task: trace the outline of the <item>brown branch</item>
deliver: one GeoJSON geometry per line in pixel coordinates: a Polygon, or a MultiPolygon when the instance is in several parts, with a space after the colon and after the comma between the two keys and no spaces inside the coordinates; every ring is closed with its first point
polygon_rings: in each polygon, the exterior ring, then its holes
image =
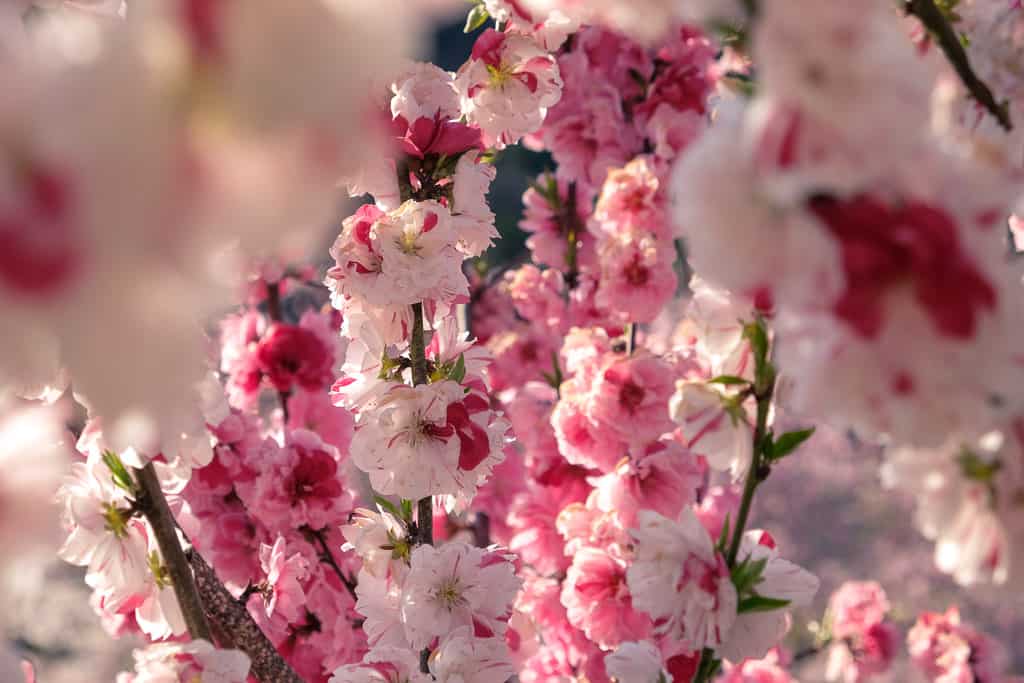
{"type": "Polygon", "coordinates": [[[150,524],[169,574],[173,589],[191,637],[213,642],[211,633],[189,564],[182,549],[177,533],[176,523],[168,506],[155,471],[154,466],[151,462],[141,469],[135,469],[134,473],[138,487],[136,505],[150,524]]]}
{"type": "Polygon", "coordinates": [[[244,603],[233,597],[220,581],[215,572],[196,550],[192,549],[186,555],[195,575],[195,583],[202,598],[206,613],[212,621],[220,627],[221,632],[229,636],[231,645],[248,655],[251,661],[251,674],[263,683],[304,683],[278,652],[251,617],[244,603]]]}
{"type": "Polygon", "coordinates": [[[269,283],[266,283],[267,293],[267,312],[270,319],[275,322],[282,322],[282,313],[280,293],[280,282],[269,283]]]}
{"type": "Polygon", "coordinates": [[[986,83],[979,78],[971,66],[966,52],[958,36],[946,17],[933,0],[906,0],[904,7],[907,14],[916,16],[935,38],[950,63],[973,98],[994,116],[1007,132],[1013,128],[1006,101],[999,103],[986,83]]]}

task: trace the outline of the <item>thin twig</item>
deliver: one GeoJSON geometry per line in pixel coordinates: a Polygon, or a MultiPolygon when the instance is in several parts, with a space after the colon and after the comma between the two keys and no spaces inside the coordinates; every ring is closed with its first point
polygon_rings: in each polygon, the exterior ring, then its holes
{"type": "Polygon", "coordinates": [[[153,463],[149,462],[144,468],[133,470],[139,489],[136,504],[148,521],[152,529],[164,562],[168,570],[173,589],[189,632],[193,639],[203,639],[212,643],[211,629],[207,621],[191,569],[183,551],[177,534],[176,523],[164,496],[153,463]]]}
{"type": "Polygon", "coordinates": [[[904,6],[906,13],[917,17],[936,39],[941,49],[967,89],[975,100],[993,115],[1005,130],[1009,132],[1013,128],[1007,104],[998,102],[989,87],[975,72],[970,64],[968,56],[956,32],[940,9],[936,5],[934,0],[906,0],[904,6]]]}
{"type": "Polygon", "coordinates": [[[354,600],[358,599],[355,582],[345,574],[336,561],[323,535],[323,530],[313,530],[307,526],[304,529],[310,537],[316,540],[321,550],[320,556],[321,561],[329,565],[344,585],[354,600]]]}

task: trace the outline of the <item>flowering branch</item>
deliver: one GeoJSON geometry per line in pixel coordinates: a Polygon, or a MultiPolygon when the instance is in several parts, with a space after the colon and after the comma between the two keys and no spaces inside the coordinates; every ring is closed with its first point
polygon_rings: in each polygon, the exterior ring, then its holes
{"type": "Polygon", "coordinates": [[[213,570],[194,549],[183,550],[178,539],[177,526],[160,486],[153,464],[149,463],[145,468],[134,470],[138,488],[136,504],[151,526],[170,574],[173,588],[190,634],[194,638],[213,642],[211,620],[220,637],[218,641],[226,640],[249,656],[252,662],[252,674],[263,683],[304,683],[282,658],[248,613],[244,601],[233,597],[221,583],[213,570]]]}
{"type": "MultiPolygon", "coordinates": [[[[741,502],[726,555],[726,563],[731,571],[736,565],[739,551],[757,487],[766,479],[770,471],[769,463],[773,456],[773,441],[768,430],[768,416],[774,394],[776,375],[775,369],[769,358],[768,336],[763,318],[758,316],[756,321],[745,326],[744,335],[750,343],[755,362],[755,377],[751,392],[756,402],[756,422],[752,437],[752,453],[750,466],[747,472],[741,502]]],[[[711,680],[722,664],[711,648],[704,648],[694,683],[705,683],[711,680]]]]}
{"type": "Polygon", "coordinates": [[[965,50],[958,36],[946,17],[933,0],[906,0],[904,7],[906,14],[916,16],[927,29],[933,34],[942,50],[973,98],[992,114],[1003,128],[1009,132],[1013,128],[1006,101],[999,103],[988,86],[977,75],[971,66],[965,50]]]}
{"type": "Polygon", "coordinates": [[[138,487],[136,505],[150,524],[168,570],[175,595],[192,638],[212,641],[211,630],[187,559],[178,539],[176,524],[164,496],[152,462],[142,468],[133,470],[138,487]]]}

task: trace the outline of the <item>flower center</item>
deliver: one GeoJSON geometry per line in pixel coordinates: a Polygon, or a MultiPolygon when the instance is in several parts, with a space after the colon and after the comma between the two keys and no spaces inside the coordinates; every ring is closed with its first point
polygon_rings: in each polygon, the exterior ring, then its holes
{"type": "Polygon", "coordinates": [[[129,511],[121,509],[110,503],[103,504],[103,514],[105,521],[105,528],[112,533],[117,538],[124,538],[127,534],[127,522],[131,515],[129,511]]]}
{"type": "Polygon", "coordinates": [[[448,578],[438,588],[436,592],[436,598],[443,606],[450,610],[467,602],[462,595],[461,587],[457,578],[448,578]]]}
{"type": "Polygon", "coordinates": [[[490,79],[490,87],[497,89],[503,88],[505,84],[513,75],[512,69],[503,64],[496,66],[487,64],[486,66],[490,79]]]}

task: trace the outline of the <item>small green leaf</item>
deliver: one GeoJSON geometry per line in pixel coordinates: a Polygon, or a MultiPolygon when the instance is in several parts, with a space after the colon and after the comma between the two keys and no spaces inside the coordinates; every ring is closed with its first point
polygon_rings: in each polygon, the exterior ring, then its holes
{"type": "Polygon", "coordinates": [[[403,517],[394,503],[383,497],[376,494],[373,498],[374,502],[381,508],[396,517],[403,517]]]}
{"type": "Polygon", "coordinates": [[[767,558],[763,558],[759,560],[752,560],[748,558],[736,565],[731,571],[731,579],[739,595],[743,596],[753,591],[754,587],[762,581],[762,575],[767,563],[767,558]]]}
{"type": "Polygon", "coordinates": [[[412,518],[413,502],[408,499],[401,499],[401,514],[403,521],[410,522],[412,518]]]}
{"type": "Polygon", "coordinates": [[[473,7],[468,14],[463,31],[468,34],[473,32],[482,27],[488,20],[490,16],[487,10],[481,3],[473,7]]]}
{"type": "Polygon", "coordinates": [[[768,340],[766,331],[762,322],[759,320],[754,322],[744,325],[743,335],[749,342],[758,366],[763,365],[767,357],[768,347],[768,340]]]}
{"type": "Polygon", "coordinates": [[[111,472],[114,484],[120,488],[131,493],[135,493],[135,483],[117,454],[109,450],[105,450],[102,454],[103,461],[111,472]]]}
{"type": "Polygon", "coordinates": [[[453,367],[448,371],[448,379],[456,382],[461,383],[465,377],[466,373],[466,368],[464,354],[460,354],[453,367]]]}
{"type": "Polygon", "coordinates": [[[717,541],[716,546],[720,552],[724,553],[727,545],[730,533],[730,513],[727,512],[724,519],[722,528],[717,541]]]}
{"type": "Polygon", "coordinates": [[[793,452],[804,442],[814,434],[816,428],[812,428],[787,432],[778,437],[770,446],[769,454],[772,460],[778,460],[788,455],[793,452]]]}
{"type": "Polygon", "coordinates": [[[786,607],[790,604],[789,600],[770,598],[754,594],[739,601],[737,613],[764,612],[772,611],[786,607]]]}
{"type": "Polygon", "coordinates": [[[730,375],[719,375],[707,381],[708,384],[737,385],[742,385],[749,384],[748,380],[738,376],[730,375]]]}

